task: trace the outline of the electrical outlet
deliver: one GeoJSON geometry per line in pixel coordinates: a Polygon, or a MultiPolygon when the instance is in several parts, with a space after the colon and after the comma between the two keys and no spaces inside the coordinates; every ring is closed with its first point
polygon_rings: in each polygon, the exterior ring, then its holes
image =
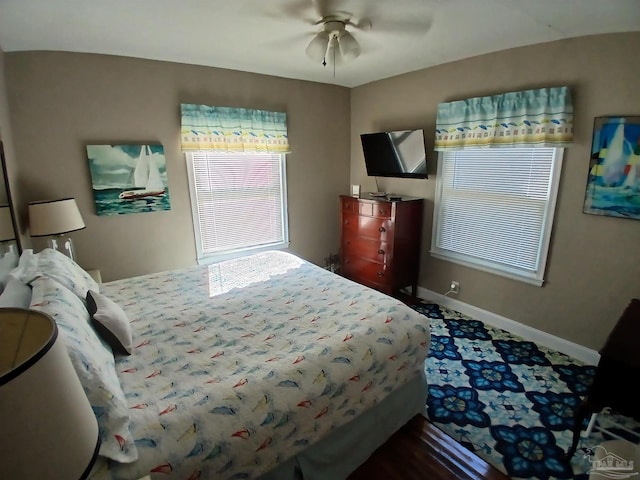
{"type": "Polygon", "coordinates": [[[458,294],[459,293],[460,285],[458,281],[451,280],[450,289],[451,293],[456,294],[458,294]]]}

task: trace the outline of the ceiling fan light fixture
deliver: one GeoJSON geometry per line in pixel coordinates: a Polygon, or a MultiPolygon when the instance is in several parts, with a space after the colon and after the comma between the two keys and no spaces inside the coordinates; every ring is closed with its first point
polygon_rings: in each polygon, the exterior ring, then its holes
{"type": "Polygon", "coordinates": [[[348,31],[344,30],[340,32],[338,38],[338,42],[340,53],[342,57],[345,61],[349,61],[353,60],[359,56],[360,52],[360,48],[358,43],[356,39],[348,31]]]}
{"type": "Polygon", "coordinates": [[[306,53],[308,57],[315,61],[320,62],[324,60],[327,50],[329,43],[330,38],[329,33],[325,31],[321,31],[313,38],[309,44],[306,49],[306,53]]]}
{"type": "Polygon", "coordinates": [[[341,64],[342,62],[338,39],[336,35],[332,35],[330,38],[326,54],[325,60],[327,65],[334,67],[341,64]]]}

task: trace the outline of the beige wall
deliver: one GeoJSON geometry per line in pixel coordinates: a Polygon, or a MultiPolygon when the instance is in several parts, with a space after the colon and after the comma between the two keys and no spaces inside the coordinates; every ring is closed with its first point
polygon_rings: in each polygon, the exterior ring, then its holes
{"type": "Polygon", "coordinates": [[[458,280],[461,285],[459,300],[588,347],[598,349],[631,298],[640,296],[640,221],[582,214],[582,208],[589,161],[593,120],[595,116],[640,114],[640,65],[636,59],[640,47],[640,33],[587,37],[509,50],[431,68],[352,89],[351,120],[351,182],[373,187],[373,180],[366,176],[358,135],[363,132],[383,129],[426,128],[431,177],[427,180],[380,179],[382,190],[427,198],[420,279],[420,286],[444,294],[451,280],[458,280]],[[433,258],[429,255],[435,186],[436,158],[433,151],[433,133],[437,103],[503,92],[562,85],[571,87],[574,103],[575,143],[565,154],[545,286],[536,287],[433,258]]]}
{"type": "MultiPolygon", "coordinates": [[[[69,53],[23,52],[4,54],[6,86],[19,171],[20,212],[26,226],[26,205],[28,201],[74,196],[88,228],[73,234],[78,262],[86,268],[100,268],[105,281],[195,264],[195,246],[190,207],[186,165],[179,146],[180,103],[197,103],[285,111],[288,116],[288,129],[292,153],[287,156],[288,206],[291,245],[290,250],[315,263],[322,264],[324,257],[339,248],[338,195],[348,189],[349,165],[349,92],[347,88],[221,69],[120,57],[69,53]],[[95,212],[85,144],[112,142],[161,142],[165,149],[172,211],[98,217],[95,212]]],[[[34,242],[36,249],[43,244],[34,242]]]]}

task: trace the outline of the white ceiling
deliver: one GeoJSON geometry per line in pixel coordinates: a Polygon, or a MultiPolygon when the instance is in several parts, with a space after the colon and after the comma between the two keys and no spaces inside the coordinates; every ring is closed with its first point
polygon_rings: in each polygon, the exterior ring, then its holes
{"type": "Polygon", "coordinates": [[[212,66],[353,87],[384,78],[468,57],[514,47],[585,35],[640,30],[640,0],[0,0],[0,47],[6,52],[30,50],[47,50],[100,53],[212,66]],[[312,24],[319,19],[314,3],[322,1],[321,9],[352,13],[355,21],[368,16],[373,27],[368,31],[347,27],[361,45],[362,53],[355,61],[333,68],[312,62],[305,54],[305,47],[321,26],[312,24]]]}

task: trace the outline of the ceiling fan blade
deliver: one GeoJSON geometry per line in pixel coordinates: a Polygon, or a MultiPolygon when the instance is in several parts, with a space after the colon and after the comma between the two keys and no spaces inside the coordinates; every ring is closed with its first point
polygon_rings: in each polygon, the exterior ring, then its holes
{"type": "Polygon", "coordinates": [[[431,27],[433,18],[429,16],[429,17],[406,19],[380,19],[372,29],[376,31],[401,34],[401,33],[421,35],[426,33],[431,27]]]}
{"type": "Polygon", "coordinates": [[[315,11],[320,20],[328,16],[329,14],[330,8],[328,4],[328,0],[311,0],[315,11]]]}
{"type": "Polygon", "coordinates": [[[378,2],[366,1],[361,4],[363,8],[355,12],[354,18],[350,19],[349,24],[363,31],[371,30],[375,32],[384,33],[420,35],[424,34],[431,28],[433,21],[433,11],[428,1],[420,0],[407,0],[403,3],[408,3],[412,8],[409,10],[398,9],[384,14],[380,11],[378,2]],[[411,11],[409,15],[403,12],[411,11]]]}
{"type": "Polygon", "coordinates": [[[317,15],[313,4],[313,0],[290,0],[284,4],[276,4],[276,2],[260,2],[260,6],[252,6],[252,10],[247,13],[254,16],[256,12],[268,18],[279,20],[293,19],[297,21],[302,21],[310,25],[316,25],[320,19],[317,15]]]}
{"type": "Polygon", "coordinates": [[[372,29],[372,23],[371,19],[367,17],[364,17],[359,19],[355,22],[351,19],[347,22],[346,23],[351,26],[360,30],[364,31],[368,31],[372,29]]]}
{"type": "Polygon", "coordinates": [[[315,36],[315,32],[306,32],[302,33],[296,33],[287,35],[283,35],[272,39],[268,38],[263,40],[263,43],[271,48],[279,50],[281,49],[290,47],[292,44],[296,44],[303,45],[311,40],[315,36]]]}

